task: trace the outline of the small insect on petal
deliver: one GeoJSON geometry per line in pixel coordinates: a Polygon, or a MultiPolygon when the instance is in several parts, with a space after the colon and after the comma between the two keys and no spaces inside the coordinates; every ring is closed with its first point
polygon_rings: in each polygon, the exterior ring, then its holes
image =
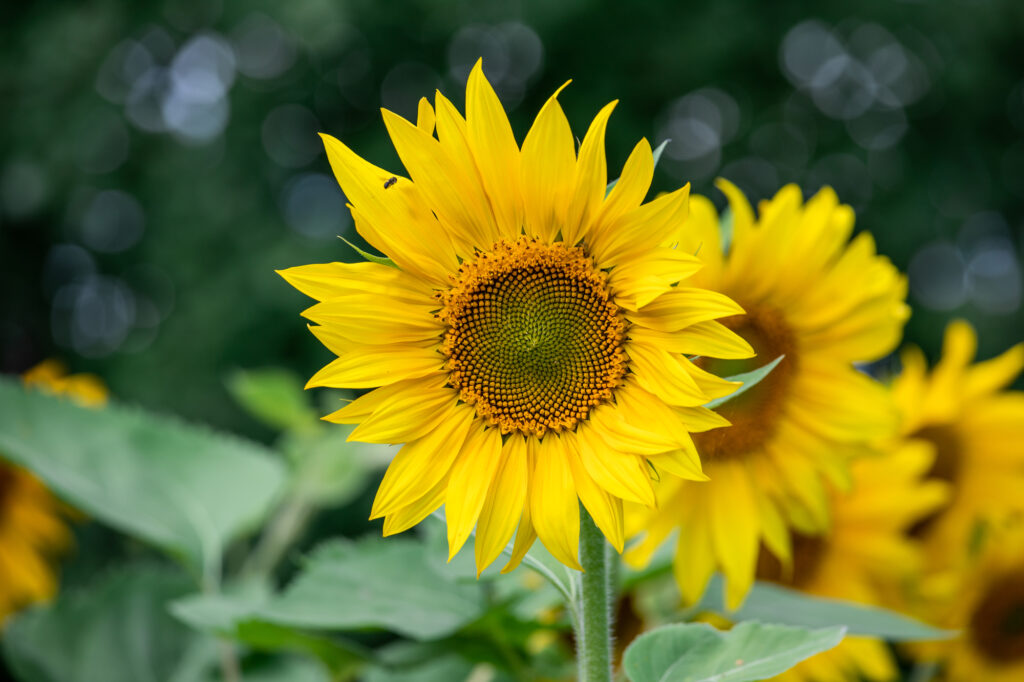
{"type": "Polygon", "coordinates": [[[393,176],[386,180],[384,184],[383,186],[385,190],[386,189],[387,189],[396,183],[397,183],[397,177],[393,176]]]}

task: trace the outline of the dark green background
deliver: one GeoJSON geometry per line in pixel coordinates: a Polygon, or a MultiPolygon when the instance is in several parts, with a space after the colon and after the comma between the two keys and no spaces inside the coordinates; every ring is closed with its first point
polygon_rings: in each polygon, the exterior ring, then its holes
{"type": "Polygon", "coordinates": [[[6,3],[0,18],[0,370],[18,373],[45,357],[63,357],[75,371],[96,371],[120,398],[255,435],[268,436],[229,400],[222,381],[231,368],[285,365],[308,376],[329,359],[297,314],[308,302],[272,273],[275,268],[356,257],[334,234],[354,235],[339,191],[327,181],[328,165],[313,133],[332,132],[372,161],[400,169],[379,117],[381,103],[412,116],[416,99],[440,86],[460,107],[465,74],[478,53],[507,103],[519,140],[549,92],[570,77],[575,80],[560,98],[578,135],[605,101],[621,99],[609,130],[610,167],[617,169],[638,137],[675,139],[655,178],[658,191],[692,179],[696,190],[709,193],[716,173],[731,178],[758,198],[790,181],[812,191],[827,182],[858,210],[858,225],[875,233],[881,250],[912,275],[914,315],[906,336],[935,356],[946,320],[966,315],[981,331],[981,355],[991,355],[1022,339],[1020,253],[1024,210],[1024,5],[1016,0],[930,3],[879,1],[853,3],[675,2],[327,2],[110,1],[6,3]]]}

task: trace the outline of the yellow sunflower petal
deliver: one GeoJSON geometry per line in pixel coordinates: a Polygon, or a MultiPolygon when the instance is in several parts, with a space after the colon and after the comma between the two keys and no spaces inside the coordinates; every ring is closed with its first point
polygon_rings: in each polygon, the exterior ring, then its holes
{"type": "Polygon", "coordinates": [[[636,310],[648,304],[662,294],[670,290],[681,280],[689,277],[702,268],[702,261],[691,255],[671,247],[655,247],[624,264],[614,268],[609,275],[609,282],[617,293],[616,302],[629,310],[636,310]]]}
{"type": "Polygon", "coordinates": [[[556,98],[568,82],[553,94],[542,108],[524,141],[522,149],[521,182],[525,211],[525,228],[528,235],[538,237],[547,243],[553,242],[565,221],[569,202],[572,196],[576,160],[572,133],[568,122],[556,98]]]}
{"type": "Polygon", "coordinates": [[[649,474],[641,457],[610,451],[599,438],[593,428],[581,428],[577,433],[581,459],[588,474],[603,488],[618,497],[648,506],[654,506],[656,501],[649,474]]]}
{"type": "Polygon", "coordinates": [[[566,444],[560,436],[550,434],[538,442],[534,469],[531,481],[530,498],[531,520],[539,538],[552,555],[564,564],[582,571],[578,561],[580,520],[579,515],[579,503],[573,481],[566,444]]]}
{"type": "Polygon", "coordinates": [[[638,311],[634,312],[627,312],[626,317],[638,325],[651,329],[667,332],[676,332],[697,323],[743,313],[743,309],[734,301],[723,294],[709,290],[687,287],[675,287],[638,311]]]}
{"type": "Polygon", "coordinates": [[[708,506],[710,502],[706,493],[706,486],[702,484],[687,484],[683,489],[691,498],[680,511],[679,535],[673,561],[673,571],[680,589],[680,594],[684,605],[691,605],[697,602],[703,595],[716,567],[715,553],[711,536],[711,525],[708,518],[709,513],[708,506]]]}
{"type": "Polygon", "coordinates": [[[435,348],[396,344],[384,346],[352,346],[344,356],[339,357],[320,370],[307,382],[306,387],[370,388],[389,384],[402,380],[419,378],[442,370],[443,358],[435,348]]]}
{"type": "Polygon", "coordinates": [[[452,405],[447,409],[437,428],[422,437],[403,446],[390,464],[376,493],[370,518],[375,519],[407,506],[448,474],[462,447],[474,418],[472,410],[463,405],[452,405]]]}
{"type": "Polygon", "coordinates": [[[527,481],[526,496],[516,533],[514,545],[510,559],[502,569],[500,573],[507,573],[518,567],[537,538],[536,532],[533,524],[531,508],[532,502],[532,489],[535,484],[536,451],[536,440],[527,438],[526,442],[527,452],[527,481]]]}
{"type": "Polygon", "coordinates": [[[480,59],[471,71],[467,84],[466,99],[466,118],[468,139],[483,180],[484,187],[491,201],[500,234],[509,239],[514,239],[520,234],[523,221],[523,209],[519,187],[520,177],[520,152],[505,112],[496,94],[484,75],[480,59]]]}
{"type": "Polygon", "coordinates": [[[401,381],[372,391],[350,402],[340,409],[324,417],[323,420],[341,424],[354,424],[359,422],[372,414],[384,405],[406,392],[431,392],[442,389],[447,379],[443,376],[429,376],[424,378],[401,381]]]}
{"type": "Polygon", "coordinates": [[[401,394],[382,404],[373,414],[366,418],[353,430],[348,439],[372,443],[395,443],[406,442],[420,438],[432,431],[442,420],[446,412],[445,408],[455,403],[458,394],[448,388],[422,395],[401,394]]]}
{"type": "Polygon", "coordinates": [[[498,557],[508,544],[524,511],[524,505],[527,501],[528,475],[528,465],[526,439],[516,434],[511,434],[502,447],[498,468],[491,483],[479,518],[475,543],[475,556],[478,575],[498,557]]]}
{"type": "Polygon", "coordinates": [[[356,207],[352,214],[362,217],[355,222],[363,237],[395,261],[406,272],[419,273],[423,278],[442,282],[445,274],[458,264],[450,242],[433,219],[418,204],[411,196],[411,184],[400,177],[395,183],[388,183],[395,175],[377,167],[364,160],[335,138],[322,134],[329,161],[338,181],[350,202],[356,207]]]}
{"type": "Polygon", "coordinates": [[[609,118],[618,101],[613,101],[601,109],[590,126],[580,147],[576,167],[576,183],[574,193],[562,231],[563,241],[570,245],[575,244],[587,235],[589,227],[596,215],[605,196],[607,184],[607,163],[605,153],[605,132],[609,118]]]}
{"type": "Polygon", "coordinates": [[[661,196],[624,215],[616,222],[591,236],[591,252],[599,267],[605,268],[628,262],[635,262],[637,258],[659,246],[670,245],[674,234],[687,219],[690,184],[661,196]]]}
{"type": "Polygon", "coordinates": [[[751,485],[742,467],[727,465],[715,467],[711,473],[714,489],[708,493],[711,503],[711,533],[715,551],[722,564],[723,571],[727,579],[726,594],[726,606],[731,610],[738,608],[753,583],[760,531],[758,510],[751,485]]]}
{"type": "Polygon", "coordinates": [[[364,295],[353,295],[333,298],[316,304],[302,312],[303,316],[320,325],[331,325],[335,333],[369,345],[384,345],[388,343],[416,342],[438,337],[442,328],[432,313],[432,308],[427,305],[412,305],[394,301],[387,301],[364,295]]]}
{"type": "Polygon", "coordinates": [[[630,154],[616,183],[605,199],[596,222],[604,225],[613,224],[624,215],[640,206],[649,191],[654,172],[654,164],[651,146],[646,138],[642,138],[630,154]]]}
{"type": "Polygon", "coordinates": [[[668,352],[687,355],[704,356],[726,359],[743,359],[752,357],[756,354],[748,341],[715,320],[709,320],[691,325],[675,332],[667,332],[641,327],[634,327],[630,332],[631,338],[668,352]]]}
{"type": "Polygon", "coordinates": [[[432,292],[429,287],[398,269],[370,262],[354,263],[339,263],[335,262],[300,266],[277,271],[288,283],[303,293],[319,301],[324,301],[337,297],[356,294],[374,293],[406,303],[430,305],[432,292]]]}
{"type": "Polygon", "coordinates": [[[641,343],[633,342],[628,349],[632,368],[640,385],[649,392],[657,396],[670,405],[683,406],[698,406],[707,403],[711,398],[701,390],[694,378],[682,366],[681,359],[674,355],[641,343]]]}
{"type": "Polygon", "coordinates": [[[443,505],[448,484],[448,475],[446,474],[440,481],[409,505],[401,508],[385,517],[383,527],[383,533],[385,537],[405,531],[421,522],[428,516],[439,509],[443,505]]]}
{"type": "Polygon", "coordinates": [[[449,486],[445,501],[445,511],[447,520],[449,551],[449,561],[457,554],[468,538],[480,515],[501,458],[502,444],[500,430],[493,428],[485,428],[482,420],[477,420],[471,429],[452,468],[449,486]]]}
{"type": "Polygon", "coordinates": [[[623,551],[625,541],[623,507],[621,499],[610,494],[596,483],[585,468],[580,457],[578,443],[574,434],[569,433],[563,439],[567,446],[566,450],[574,484],[580,500],[594,521],[618,553],[623,551]]]}
{"type": "Polygon", "coordinates": [[[459,167],[441,144],[430,135],[390,111],[382,110],[384,121],[396,150],[415,183],[443,225],[449,229],[456,241],[469,247],[490,245],[482,242],[483,235],[494,234],[497,228],[486,196],[476,177],[468,176],[459,172],[459,167]]]}
{"type": "Polygon", "coordinates": [[[435,116],[434,111],[427,98],[421,97],[418,103],[417,121],[416,124],[418,128],[429,135],[433,135],[435,126],[435,116]]]}

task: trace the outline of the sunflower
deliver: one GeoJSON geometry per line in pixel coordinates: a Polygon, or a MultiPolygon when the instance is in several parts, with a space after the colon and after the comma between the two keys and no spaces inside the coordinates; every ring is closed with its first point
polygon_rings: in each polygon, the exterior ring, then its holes
{"type": "Polygon", "coordinates": [[[925,442],[935,450],[936,458],[928,476],[953,484],[950,503],[912,530],[925,541],[930,565],[937,570],[953,568],[964,561],[980,523],[998,524],[1012,514],[1024,511],[1024,392],[1002,390],[1024,369],[1024,344],[1019,344],[997,357],[972,365],[976,351],[977,335],[968,323],[959,320],[950,323],[946,331],[942,358],[929,376],[923,354],[916,348],[908,348],[902,355],[903,371],[893,382],[893,392],[902,415],[902,433],[905,438],[925,442]]]}
{"type": "Polygon", "coordinates": [[[930,643],[917,648],[921,658],[942,664],[943,671],[939,678],[947,682],[1018,682],[1024,678],[1024,519],[1018,517],[1015,521],[990,527],[981,551],[965,565],[937,576],[930,582],[925,612],[938,624],[961,633],[956,639],[940,643],[930,643]]]}
{"type": "Polygon", "coordinates": [[[690,434],[727,423],[703,404],[737,387],[694,365],[686,355],[743,358],[752,354],[749,345],[714,319],[743,312],[725,295],[680,284],[702,266],[692,252],[671,246],[687,219],[688,185],[644,204],[654,169],[650,144],[641,139],[627,159],[619,180],[609,192],[603,136],[615,101],[598,112],[578,150],[555,93],[544,105],[519,148],[504,110],[477,62],[467,82],[465,119],[443,95],[421,100],[416,125],[386,110],[383,120],[411,180],[372,165],[333,137],[323,136],[330,164],[348,200],[358,233],[390,261],[300,266],[280,272],[288,282],[320,302],[304,312],[314,333],[338,358],[314,375],[308,385],[372,390],[324,419],[357,425],[350,439],[403,445],[387,470],[373,503],[372,518],[384,517],[384,535],[407,530],[444,504],[450,553],[454,557],[476,526],[475,555],[479,571],[494,561],[515,533],[512,569],[537,537],[564,564],[578,568],[579,500],[616,549],[623,546],[622,500],[654,505],[653,479],[663,470],[688,479],[705,479],[690,434]]]}
{"type": "MultiPolygon", "coordinates": [[[[49,564],[49,556],[67,546],[71,536],[61,519],[61,506],[40,481],[28,472],[0,457],[0,623],[17,610],[28,604],[50,598],[56,590],[56,578],[49,564]]],[[[106,398],[105,387],[92,375],[65,375],[62,367],[54,361],[46,361],[28,371],[23,377],[26,386],[69,397],[82,405],[91,406],[102,404],[106,398]]]]}
{"type": "Polygon", "coordinates": [[[698,485],[675,477],[664,480],[658,490],[659,508],[631,517],[631,528],[646,533],[626,556],[631,563],[643,565],[674,529],[679,529],[675,570],[684,602],[693,603],[700,598],[714,570],[721,570],[727,579],[727,602],[731,609],[739,605],[753,581],[761,542],[783,563],[791,561],[791,529],[809,536],[823,533],[829,526],[828,482],[845,486],[849,459],[865,452],[868,442],[894,434],[896,414],[886,389],[853,366],[885,356],[898,343],[909,309],[905,303],[906,280],[886,258],[876,255],[871,234],[861,232],[848,243],[855,220],[851,207],[839,204],[834,191],[825,187],[805,204],[797,186],[785,186],[774,198],[761,204],[758,219],[743,195],[732,184],[720,181],[731,208],[731,244],[723,243],[716,209],[707,198],[693,197],[688,225],[678,236],[680,250],[699,253],[705,267],[691,279],[695,285],[723,293],[741,305],[747,313],[726,318],[721,322],[749,341],[758,355],[753,361],[699,359],[698,365],[714,374],[734,375],[782,356],[780,364],[761,382],[719,410],[734,425],[695,436],[709,482],[698,485]]]}
{"type": "MultiPolygon", "coordinates": [[[[791,533],[792,561],[785,565],[764,547],[760,552],[756,578],[779,583],[818,596],[893,608],[903,604],[899,597],[905,587],[920,576],[923,566],[920,546],[905,534],[909,528],[944,503],[950,493],[944,481],[925,480],[925,474],[933,462],[933,452],[920,443],[903,443],[896,449],[882,456],[859,459],[851,464],[852,486],[850,492],[833,492],[831,508],[834,523],[827,534],[814,536],[791,533]]],[[[898,670],[887,645],[878,639],[849,636],[837,647],[803,662],[777,678],[784,682],[885,681],[898,679],[898,670]]]]}

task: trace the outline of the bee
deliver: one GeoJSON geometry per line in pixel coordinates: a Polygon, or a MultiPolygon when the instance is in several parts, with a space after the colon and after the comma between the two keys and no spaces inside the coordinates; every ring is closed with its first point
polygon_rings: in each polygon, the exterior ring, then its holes
{"type": "Polygon", "coordinates": [[[386,180],[384,184],[383,186],[385,190],[386,189],[387,189],[396,183],[397,183],[397,177],[393,176],[386,180]]]}

